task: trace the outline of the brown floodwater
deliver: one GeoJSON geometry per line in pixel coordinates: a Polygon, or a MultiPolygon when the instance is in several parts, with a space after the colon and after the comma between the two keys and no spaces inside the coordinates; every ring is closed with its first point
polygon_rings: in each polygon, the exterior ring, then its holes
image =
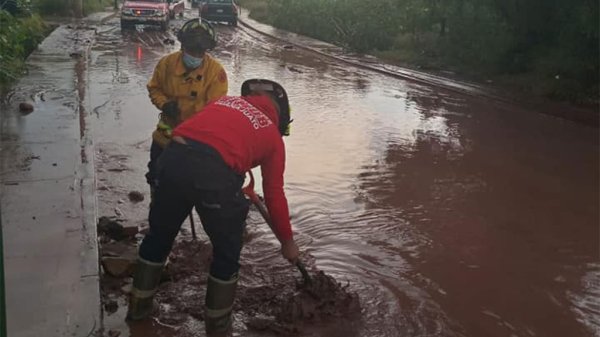
{"type": "MultiPolygon", "coordinates": [[[[325,271],[360,297],[359,318],[334,317],[315,325],[309,322],[296,334],[308,336],[371,336],[568,337],[600,336],[599,185],[599,129],[502,102],[414,83],[343,64],[292,48],[246,29],[218,26],[219,45],[213,53],[228,71],[231,95],[239,94],[240,83],[251,77],[273,78],[283,84],[289,93],[294,121],[291,136],[286,138],[287,152],[286,188],[295,236],[311,269],[325,271]]],[[[145,86],[159,58],[179,47],[163,41],[174,36],[154,31],[121,32],[116,18],[100,26],[88,68],[87,97],[97,155],[100,215],[117,216],[131,224],[146,225],[147,203],[129,204],[126,194],[133,189],[147,193],[144,176],[151,134],[159,112],[150,104],[145,86]]],[[[269,289],[274,294],[289,291],[299,274],[280,257],[278,244],[256,211],[251,213],[248,228],[250,238],[243,251],[240,290],[234,331],[236,336],[264,336],[246,325],[250,310],[239,307],[253,298],[256,289],[269,289]]],[[[203,324],[197,316],[202,304],[204,283],[199,273],[161,288],[164,296],[173,291],[190,301],[185,313],[166,322],[155,321],[130,325],[124,323],[124,300],[116,314],[105,313],[105,330],[120,330],[123,336],[203,336],[203,324]]],[[[163,309],[172,312],[177,305],[163,302],[163,309]]],[[[190,236],[187,224],[183,234],[190,236]]]]}

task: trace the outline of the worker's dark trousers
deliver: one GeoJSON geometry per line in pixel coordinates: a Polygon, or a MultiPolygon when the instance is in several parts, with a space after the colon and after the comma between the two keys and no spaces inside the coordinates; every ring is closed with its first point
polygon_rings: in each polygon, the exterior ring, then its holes
{"type": "Polygon", "coordinates": [[[249,203],[241,192],[244,177],[236,173],[226,165],[216,150],[204,144],[189,141],[189,146],[172,141],[161,155],[157,163],[158,175],[154,201],[151,206],[149,218],[150,230],[144,238],[139,251],[140,257],[151,262],[163,262],[167,259],[178,231],[194,206],[199,214],[204,229],[213,244],[213,257],[210,269],[211,275],[222,280],[228,280],[239,271],[239,260],[245,223],[249,208],[249,203]]]}
{"type": "Polygon", "coordinates": [[[150,160],[147,165],[148,171],[145,176],[148,184],[154,189],[155,182],[158,177],[156,165],[157,165],[157,160],[164,150],[159,144],[152,140],[150,151],[150,160]]]}

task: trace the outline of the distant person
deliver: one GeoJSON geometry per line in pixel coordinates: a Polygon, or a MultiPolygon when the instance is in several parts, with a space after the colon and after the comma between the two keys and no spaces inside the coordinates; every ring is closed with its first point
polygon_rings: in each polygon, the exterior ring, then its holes
{"type": "Polygon", "coordinates": [[[298,259],[299,251],[293,237],[287,200],[284,191],[285,147],[282,137],[287,134],[290,121],[290,111],[287,94],[281,85],[269,80],[255,79],[243,82],[241,96],[225,96],[208,105],[200,112],[174,128],[172,140],[158,161],[159,171],[154,199],[150,206],[149,223],[150,228],[140,245],[127,316],[131,320],[141,320],[151,315],[155,309],[153,298],[158,288],[163,267],[182,224],[194,206],[197,211],[213,248],[205,299],[205,325],[208,336],[224,336],[231,330],[232,312],[238,279],[240,253],[242,248],[245,222],[249,209],[249,202],[242,192],[245,172],[260,165],[263,181],[263,189],[267,208],[273,223],[273,230],[280,243],[282,256],[294,264],[298,259]]]}
{"type": "Polygon", "coordinates": [[[216,33],[208,21],[197,18],[186,22],[178,32],[177,37],[181,44],[181,50],[164,57],[158,62],[152,78],[147,86],[152,103],[161,111],[158,125],[152,136],[152,142],[146,178],[153,192],[156,178],[156,160],[170,141],[173,128],[199,111],[209,102],[213,101],[227,94],[228,88],[228,82],[226,72],[221,64],[206,52],[216,47],[217,41],[216,33]]]}

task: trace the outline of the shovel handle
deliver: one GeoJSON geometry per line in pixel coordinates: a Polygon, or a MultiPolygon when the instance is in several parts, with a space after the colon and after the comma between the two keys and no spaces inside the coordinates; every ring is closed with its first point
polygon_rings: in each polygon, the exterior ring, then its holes
{"type": "MultiPolygon", "coordinates": [[[[254,179],[253,175],[251,171],[249,171],[250,179],[249,185],[242,189],[243,193],[247,195],[252,203],[257,207],[260,213],[265,221],[269,226],[274,233],[275,233],[274,227],[267,208],[260,198],[258,196],[254,190],[254,179]]],[[[303,263],[299,258],[295,264],[298,269],[302,275],[305,283],[310,284],[313,282],[303,263]]]]}
{"type": "Polygon", "coordinates": [[[254,178],[252,172],[248,171],[250,177],[250,181],[248,185],[242,189],[242,191],[258,209],[261,215],[267,223],[272,230],[275,230],[271,220],[268,210],[265,205],[259,197],[254,190],[254,178]]]}
{"type": "Polygon", "coordinates": [[[312,280],[304,265],[302,261],[298,259],[296,262],[296,266],[302,275],[303,278],[306,284],[310,285],[312,284],[312,280]]]}

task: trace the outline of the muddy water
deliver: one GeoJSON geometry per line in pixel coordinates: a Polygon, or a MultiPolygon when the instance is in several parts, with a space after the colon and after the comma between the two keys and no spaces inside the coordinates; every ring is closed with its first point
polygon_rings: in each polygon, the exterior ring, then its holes
{"type": "MultiPolygon", "coordinates": [[[[286,138],[287,156],[286,189],[296,236],[308,264],[346,283],[360,296],[362,315],[351,323],[335,318],[300,331],[303,336],[600,336],[600,286],[598,188],[598,129],[566,121],[513,106],[447,92],[339,64],[282,45],[244,29],[218,26],[219,46],[213,53],[228,70],[231,94],[237,94],[243,80],[252,77],[274,78],[284,84],[290,94],[293,113],[292,136],[286,138]]],[[[179,48],[164,41],[174,35],[148,31],[121,33],[116,19],[99,26],[89,71],[87,109],[92,115],[97,157],[100,215],[115,216],[142,227],[146,224],[147,203],[130,204],[126,196],[131,189],[148,193],[143,176],[153,129],[158,112],[149,102],[145,86],[159,57],[179,48]]],[[[250,214],[249,237],[242,256],[241,302],[251,299],[255,290],[281,285],[281,290],[300,276],[280,258],[276,242],[256,211],[250,214]]],[[[202,303],[204,273],[165,289],[186,293],[189,316],[129,326],[123,322],[123,306],[114,314],[105,314],[105,328],[121,331],[123,336],[203,336],[203,323],[195,317],[202,303]]],[[[236,336],[262,336],[242,323],[250,314],[237,304],[236,336]]],[[[186,223],[183,237],[190,233],[186,223]]]]}

